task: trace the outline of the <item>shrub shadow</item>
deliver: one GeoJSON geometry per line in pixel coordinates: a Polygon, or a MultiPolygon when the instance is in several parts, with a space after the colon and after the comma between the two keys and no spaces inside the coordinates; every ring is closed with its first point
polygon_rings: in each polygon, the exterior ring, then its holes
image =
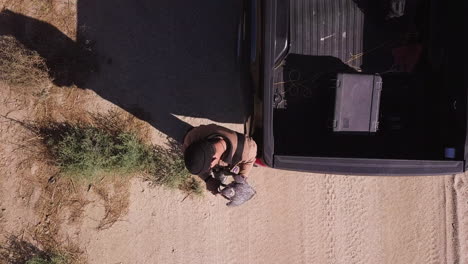
{"type": "Polygon", "coordinates": [[[22,240],[16,236],[11,235],[8,239],[6,245],[0,245],[0,263],[17,264],[23,264],[34,257],[39,257],[45,259],[49,258],[48,254],[29,242],[22,240]]]}

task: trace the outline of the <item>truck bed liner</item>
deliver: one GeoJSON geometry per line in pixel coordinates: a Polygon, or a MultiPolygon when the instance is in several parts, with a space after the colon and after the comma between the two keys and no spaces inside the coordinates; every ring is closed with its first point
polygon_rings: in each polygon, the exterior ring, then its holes
{"type": "Polygon", "coordinates": [[[335,1],[323,0],[291,0],[290,11],[290,52],[305,55],[332,56],[338,58],[352,67],[359,67],[362,63],[360,55],[363,51],[364,14],[362,12],[352,0],[339,0],[335,1]]]}

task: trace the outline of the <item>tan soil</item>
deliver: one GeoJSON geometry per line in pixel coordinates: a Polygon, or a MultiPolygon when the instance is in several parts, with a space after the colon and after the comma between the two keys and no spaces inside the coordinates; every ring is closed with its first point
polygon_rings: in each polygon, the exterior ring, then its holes
{"type": "MultiPolygon", "coordinates": [[[[63,182],[67,194],[63,201],[68,201],[55,216],[53,225],[47,225],[53,232],[53,239],[64,243],[69,241],[78,246],[89,263],[105,264],[124,263],[227,263],[364,263],[468,263],[468,179],[467,175],[419,177],[366,177],[289,172],[264,168],[254,168],[249,180],[259,194],[252,200],[239,208],[227,208],[223,198],[207,194],[203,197],[187,197],[183,193],[159,187],[152,188],[137,177],[124,187],[108,185],[107,189],[87,190],[86,186],[73,186],[63,182]],[[115,213],[111,209],[121,207],[123,214],[115,213]]],[[[35,142],[34,136],[19,124],[10,119],[22,121],[40,119],[46,117],[56,120],[80,118],[80,113],[88,111],[104,112],[115,107],[91,91],[69,88],[62,90],[55,87],[47,87],[47,97],[33,95],[35,91],[14,88],[1,84],[0,90],[0,123],[0,246],[10,234],[23,235],[24,239],[33,241],[34,233],[47,220],[43,214],[44,201],[48,201],[48,180],[55,172],[53,167],[44,164],[29,142],[35,142]]],[[[47,17],[39,15],[15,1],[0,1],[0,7],[10,5],[30,16],[47,17]]],[[[164,143],[165,136],[152,128],[151,136],[153,143],[164,143]]],[[[180,116],[183,120],[193,125],[211,122],[207,120],[180,116]]],[[[71,36],[75,32],[58,22],[57,27],[71,36]]],[[[243,127],[237,124],[222,124],[241,132],[243,127]]]]}
{"type": "Polygon", "coordinates": [[[446,191],[453,190],[453,177],[363,177],[296,173],[267,169],[255,169],[250,181],[257,189],[258,197],[239,208],[228,208],[224,205],[226,201],[219,197],[208,196],[202,199],[185,199],[183,194],[158,188],[151,189],[137,179],[132,182],[129,213],[111,228],[97,232],[99,215],[103,214],[103,208],[95,205],[89,205],[86,212],[87,217],[76,233],[76,238],[86,249],[90,263],[453,263],[467,248],[461,248],[459,254],[453,251],[455,237],[452,237],[452,216],[446,214],[451,203],[446,201],[446,191]]]}

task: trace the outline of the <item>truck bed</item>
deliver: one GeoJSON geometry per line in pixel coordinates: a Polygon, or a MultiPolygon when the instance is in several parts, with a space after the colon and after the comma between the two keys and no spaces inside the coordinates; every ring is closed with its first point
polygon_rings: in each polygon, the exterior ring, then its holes
{"type": "Polygon", "coordinates": [[[290,53],[307,55],[322,56],[333,56],[355,67],[360,67],[362,60],[361,54],[363,50],[364,14],[352,0],[339,0],[335,1],[321,0],[291,0],[290,5],[290,53]]]}
{"type": "Polygon", "coordinates": [[[454,148],[456,152],[455,160],[463,160],[466,133],[466,88],[447,85],[451,77],[446,67],[435,67],[428,49],[433,38],[429,15],[432,7],[415,3],[407,4],[406,12],[417,18],[411,22],[414,29],[408,33],[407,21],[377,23],[368,12],[364,13],[353,0],[328,1],[324,0],[291,0],[289,13],[290,17],[290,43],[288,55],[275,69],[273,75],[274,106],[273,113],[273,128],[275,155],[288,156],[343,158],[391,159],[414,160],[447,160],[445,153],[446,148],[454,148]],[[383,79],[379,129],[377,133],[361,134],[334,133],[331,128],[334,103],[333,76],[340,72],[380,74],[383,79]],[[424,50],[413,70],[404,72],[394,70],[395,58],[392,54],[394,49],[409,43],[415,43],[422,46],[424,50]],[[415,9],[411,9],[412,4],[419,9],[417,14],[411,14],[415,9]]]}

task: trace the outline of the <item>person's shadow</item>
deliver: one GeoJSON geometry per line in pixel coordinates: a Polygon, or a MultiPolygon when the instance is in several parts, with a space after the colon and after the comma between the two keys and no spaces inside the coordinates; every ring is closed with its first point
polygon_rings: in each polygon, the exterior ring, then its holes
{"type": "Polygon", "coordinates": [[[91,89],[104,98],[134,114],[170,137],[180,141],[189,125],[177,116],[204,118],[213,121],[231,123],[243,123],[246,110],[244,94],[241,89],[239,67],[237,61],[238,24],[241,16],[241,2],[236,0],[222,1],[211,0],[199,1],[189,1],[173,0],[169,1],[123,0],[118,1],[104,0],[98,1],[78,0],[77,41],[71,40],[54,27],[46,23],[6,10],[0,12],[0,35],[13,35],[29,49],[35,50],[45,58],[55,83],[60,86],[75,84],[82,88],[91,89]]]}

